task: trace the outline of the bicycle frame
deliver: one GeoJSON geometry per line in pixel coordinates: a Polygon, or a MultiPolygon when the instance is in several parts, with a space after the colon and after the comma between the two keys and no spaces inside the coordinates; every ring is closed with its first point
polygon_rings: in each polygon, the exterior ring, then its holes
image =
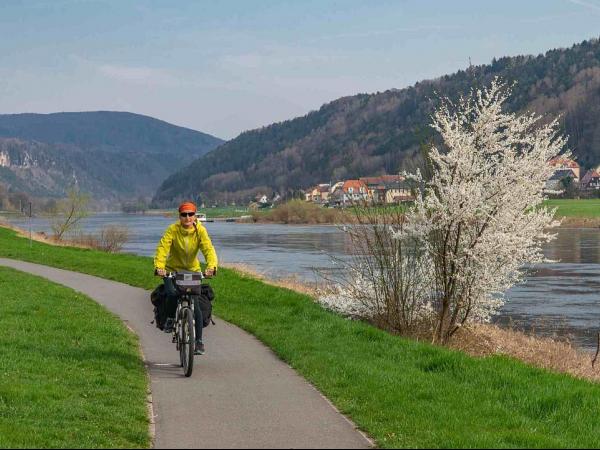
{"type": "MultiPolygon", "coordinates": [[[[178,299],[178,303],[176,311],[175,320],[175,326],[173,330],[173,339],[175,340],[177,336],[181,336],[178,333],[180,332],[182,325],[182,312],[184,308],[188,308],[191,312],[193,318],[194,316],[194,304],[193,300],[190,295],[186,294],[182,294],[178,299]]],[[[177,341],[177,350],[179,350],[179,344],[177,341]]],[[[195,324],[195,318],[194,320],[194,326],[195,324]]]]}
{"type": "MultiPolygon", "coordinates": [[[[175,325],[173,331],[173,341],[176,345],[176,349],[180,352],[180,363],[184,370],[185,377],[190,377],[193,369],[195,338],[195,325],[194,302],[192,288],[202,284],[203,274],[200,272],[200,279],[198,284],[194,285],[192,277],[188,278],[184,275],[184,282],[190,282],[190,284],[184,284],[178,287],[185,289],[185,292],[178,291],[177,306],[175,317],[175,325]]],[[[178,288],[176,281],[177,273],[170,273],[166,276],[174,281],[176,291],[178,288]]]]}

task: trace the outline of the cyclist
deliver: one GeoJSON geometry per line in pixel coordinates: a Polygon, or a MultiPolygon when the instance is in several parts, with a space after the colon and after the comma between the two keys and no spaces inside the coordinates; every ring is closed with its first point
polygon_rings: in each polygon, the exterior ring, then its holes
{"type": "MultiPolygon", "coordinates": [[[[188,271],[199,272],[201,268],[197,257],[200,250],[207,263],[205,274],[208,278],[216,274],[218,262],[216,252],[205,227],[196,220],[197,207],[193,202],[184,202],[179,207],[179,222],[169,226],[162,237],[157,248],[154,260],[155,273],[163,278],[165,287],[167,320],[165,327],[166,332],[172,332],[177,304],[178,295],[173,280],[165,277],[167,272],[188,271]]],[[[202,341],[203,320],[200,307],[196,304],[194,309],[195,313],[195,329],[196,335],[195,354],[204,354],[204,345],[202,341]]]]}

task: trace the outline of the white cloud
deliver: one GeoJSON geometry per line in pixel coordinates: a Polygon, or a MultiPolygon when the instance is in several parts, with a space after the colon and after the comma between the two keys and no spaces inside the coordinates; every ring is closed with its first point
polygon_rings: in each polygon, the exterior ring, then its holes
{"type": "Polygon", "coordinates": [[[570,3],[575,4],[581,6],[598,13],[600,12],[600,4],[591,1],[577,0],[568,0],[570,3]]]}
{"type": "Polygon", "coordinates": [[[259,51],[225,55],[219,57],[216,62],[217,67],[228,72],[238,69],[245,69],[252,70],[259,69],[263,72],[278,69],[295,70],[298,66],[310,68],[318,67],[324,64],[339,63],[350,58],[346,55],[338,53],[334,54],[325,52],[322,48],[307,48],[299,46],[283,45],[266,45],[259,51]]]}
{"type": "Polygon", "coordinates": [[[432,24],[430,25],[422,25],[411,27],[405,27],[383,30],[370,30],[362,32],[348,33],[343,33],[339,34],[318,36],[307,41],[313,43],[330,40],[341,39],[370,38],[372,37],[393,35],[403,33],[414,33],[435,32],[439,32],[451,30],[457,30],[461,28],[457,25],[444,25],[432,24]]]}
{"type": "Polygon", "coordinates": [[[105,76],[120,81],[148,85],[172,86],[179,84],[177,79],[173,74],[166,70],[147,67],[124,66],[104,64],[97,67],[98,71],[105,76]]]}

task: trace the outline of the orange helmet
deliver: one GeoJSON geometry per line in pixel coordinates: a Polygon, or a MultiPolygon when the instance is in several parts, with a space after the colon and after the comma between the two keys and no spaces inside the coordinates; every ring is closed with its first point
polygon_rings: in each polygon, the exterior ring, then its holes
{"type": "Polygon", "coordinates": [[[192,202],[183,202],[179,207],[179,213],[187,212],[191,212],[196,213],[197,209],[196,205],[192,202]]]}

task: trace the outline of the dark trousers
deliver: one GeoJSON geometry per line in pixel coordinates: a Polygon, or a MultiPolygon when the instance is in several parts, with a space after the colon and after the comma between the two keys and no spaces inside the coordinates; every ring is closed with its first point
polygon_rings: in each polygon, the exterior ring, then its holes
{"type": "MultiPolygon", "coordinates": [[[[165,278],[164,281],[166,296],[166,309],[167,317],[174,318],[176,313],[177,305],[177,301],[180,295],[176,290],[173,279],[169,278],[165,278]]],[[[192,296],[194,303],[195,334],[195,336],[197,341],[202,341],[203,325],[203,319],[202,312],[198,304],[197,296],[192,296]]]]}

